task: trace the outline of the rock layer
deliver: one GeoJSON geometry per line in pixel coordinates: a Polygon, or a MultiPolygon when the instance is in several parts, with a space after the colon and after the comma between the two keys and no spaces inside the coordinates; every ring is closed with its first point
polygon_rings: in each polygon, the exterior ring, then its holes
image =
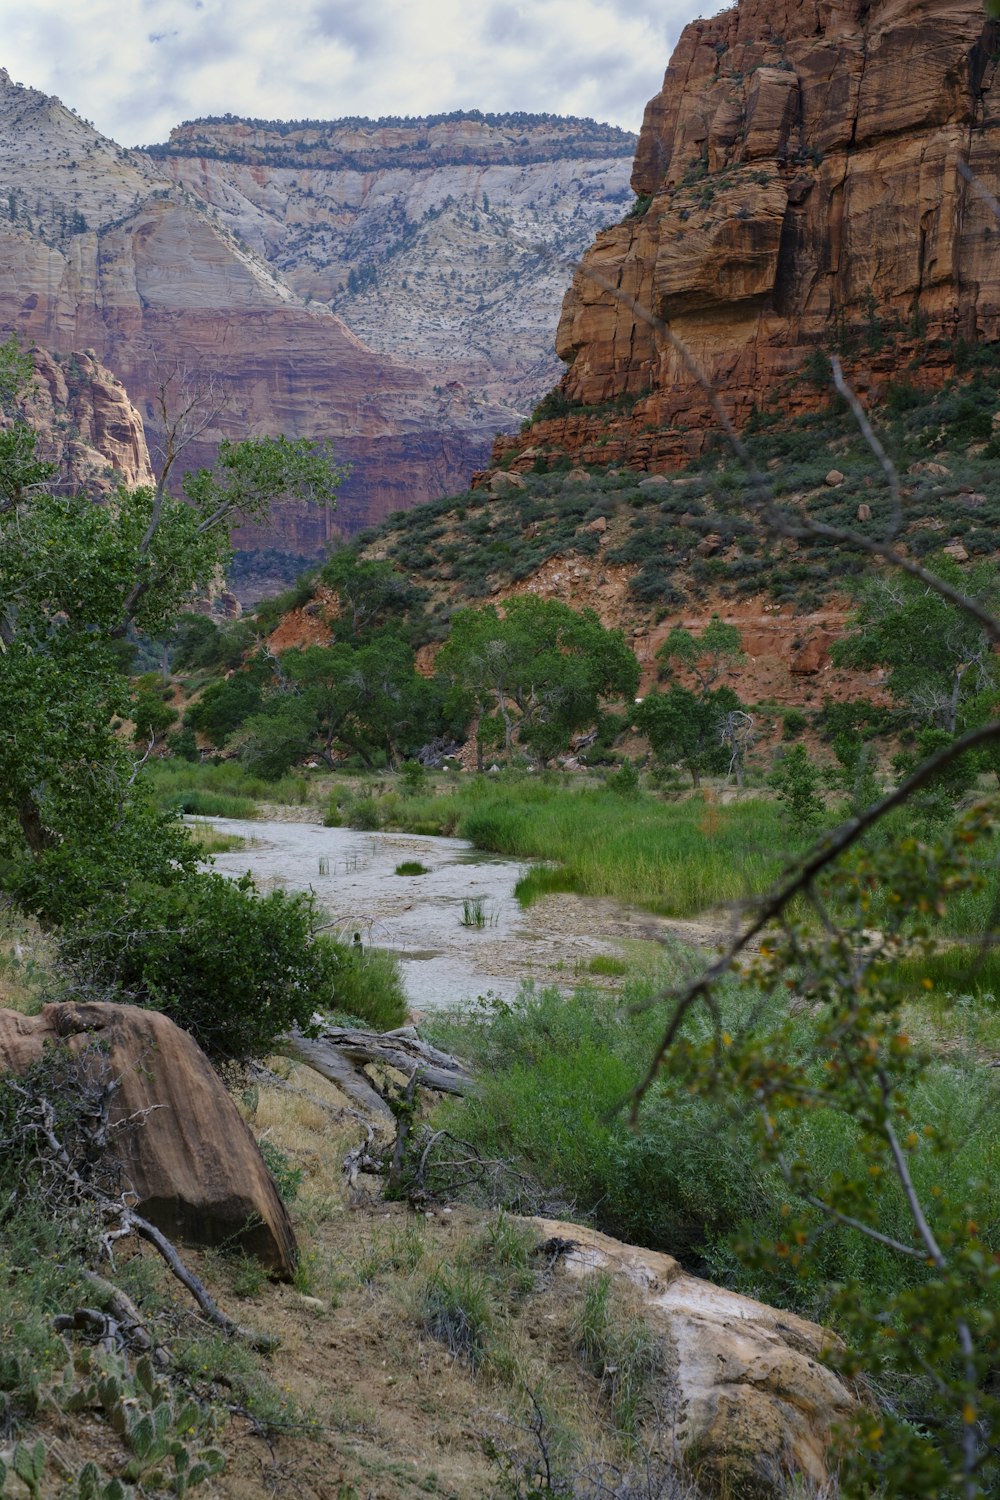
{"type": "Polygon", "coordinates": [[[174,129],[168,143],[147,149],[174,182],[210,206],[241,240],[269,262],[301,297],[331,307],[371,347],[420,369],[440,390],[442,429],[469,424],[490,440],[497,429],[514,429],[559,374],[551,343],[569,263],[585,249],[597,228],[618,218],[632,195],[627,184],[636,137],[614,127],[554,116],[458,114],[402,121],[341,120],[300,125],[232,119],[194,121],[174,129]]]}
{"type": "Polygon", "coordinates": [[[36,1017],[0,1009],[0,1071],[21,1072],[42,1060],[46,1048],[62,1043],[77,1055],[99,1045],[101,1069],[120,1083],[112,1106],[111,1123],[136,1117],[136,1127],[113,1134],[114,1147],[139,1211],[170,1237],[198,1245],[238,1244],[277,1275],[290,1278],[297,1256],[293,1228],[254,1140],[214,1070],[190,1036],[158,1013],[118,1004],[59,1003],[46,1005],[36,1017]]]}
{"type": "MultiPolygon", "coordinates": [[[[329,308],[302,301],[258,256],[240,246],[211,210],[171,182],[153,162],[102,137],[55,99],[15,84],[0,70],[0,152],[8,191],[0,202],[0,327],[61,354],[88,348],[124,382],[146,425],[155,462],[158,436],[156,393],[166,380],[203,390],[215,418],[184,453],[188,467],[211,462],[219,438],[276,433],[334,440],[339,457],[354,466],[336,519],[349,531],[433,495],[459,488],[485,450],[482,433],[457,423],[441,434],[441,401],[424,375],[366,347],[329,308]]],[[[286,551],[315,552],[331,536],[331,519],[320,512],[283,511],[269,531],[254,530],[242,544],[279,546],[286,551]]]]}
{"type": "Polygon", "coordinates": [[[591,462],[625,461],[639,467],[666,468],[698,450],[713,419],[705,397],[677,349],[631,309],[629,298],[668,321],[739,424],[780,389],[785,410],[805,409],[820,399],[820,384],[790,381],[817,347],[853,353],[858,379],[872,397],[916,353],[920,361],[914,378],[938,382],[952,370],[956,341],[1000,338],[1000,228],[988,195],[1000,192],[996,74],[1000,29],[974,0],[742,0],[735,8],[685,27],[659,93],[647,106],[631,181],[645,211],[598,235],[564,302],[556,349],[569,366],[561,388],[572,410],[496,447],[496,459],[545,442],[591,462]],[[624,396],[639,398],[627,416],[589,409],[624,396]]]}
{"type": "Polygon", "coordinates": [[[89,493],[110,493],[119,482],[130,488],[154,483],[142,420],[119,379],[87,353],[76,352],[61,360],[36,347],[31,350],[34,373],[20,403],[21,412],[38,435],[38,456],[57,465],[52,486],[66,491],[85,490],[89,493]]]}
{"type": "Polygon", "coordinates": [[[670,1435],[684,1455],[725,1491],[754,1497],[785,1494],[789,1475],[803,1476],[817,1487],[830,1481],[828,1452],[836,1427],[848,1424],[857,1407],[856,1397],[822,1361],[833,1337],[816,1324],[689,1276],[671,1256],[629,1246],[598,1232],[560,1221],[534,1220],[535,1227],[564,1250],[558,1263],[565,1272],[577,1278],[607,1272],[626,1278],[638,1293],[644,1315],[663,1343],[664,1362],[672,1371],[677,1386],[676,1421],[670,1435]]]}

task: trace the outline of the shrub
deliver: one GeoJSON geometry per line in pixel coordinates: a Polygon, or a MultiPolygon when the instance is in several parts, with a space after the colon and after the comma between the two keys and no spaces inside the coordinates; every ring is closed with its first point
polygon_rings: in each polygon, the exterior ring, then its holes
{"type": "Polygon", "coordinates": [[[793,707],[785,710],[782,715],[782,739],[787,740],[793,740],[803,733],[808,724],[807,715],[800,709],[793,707]]]}
{"type": "Polygon", "coordinates": [[[819,773],[803,745],[797,744],[780,759],[768,779],[793,826],[802,829],[816,828],[824,816],[825,806],[819,792],[819,773]]]}
{"type": "Polygon", "coordinates": [[[96,997],[132,1003],[161,1010],[192,1035],[209,1056],[218,1061],[244,1060],[265,1056],[278,1036],[295,1025],[307,1025],[314,1010],[330,1007],[345,965],[343,951],[329,939],[314,936],[316,914],[313,897],[279,890],[260,896],[248,875],[234,882],[216,873],[186,875],[169,886],[137,886],[91,911],[63,935],[62,952],[80,983],[96,997]]]}
{"type": "Polygon", "coordinates": [[[354,944],[350,948],[337,944],[339,961],[334,980],[334,989],[337,1007],[380,1031],[390,1030],[405,1024],[408,1014],[408,1005],[397,960],[394,955],[386,950],[354,944]]]}

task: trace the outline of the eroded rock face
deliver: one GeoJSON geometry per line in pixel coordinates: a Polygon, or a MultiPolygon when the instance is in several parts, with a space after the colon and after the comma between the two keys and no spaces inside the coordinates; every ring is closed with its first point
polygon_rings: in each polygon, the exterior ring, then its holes
{"type": "Polygon", "coordinates": [[[52,482],[61,489],[109,493],[120,483],[133,488],[154,483],[142,420],[119,379],[87,353],[74,352],[59,361],[46,350],[32,348],[33,377],[20,403],[23,414],[39,437],[37,456],[58,465],[52,482]]]}
{"type": "Polygon", "coordinates": [[[127,1180],[136,1194],[138,1210],[170,1237],[195,1245],[238,1244],[280,1277],[289,1279],[298,1256],[291,1223],[251,1134],[212,1067],[191,1037],[162,1015],[128,1005],[61,1003],[46,1005],[39,1015],[31,1017],[0,1009],[0,1071],[22,1071],[41,1059],[45,1046],[63,1042],[77,1053],[98,1042],[109,1074],[122,1080],[113,1105],[112,1121],[125,1119],[140,1111],[149,1111],[142,1125],[114,1136],[127,1180]]]}
{"type": "MultiPolygon", "coordinates": [[[[649,208],[598,236],[564,301],[556,350],[571,365],[561,384],[568,397],[587,408],[627,393],[643,395],[629,416],[614,421],[582,413],[535,426],[526,438],[502,441],[494,456],[546,440],[592,462],[599,432],[605,459],[662,468],[695,452],[713,418],[692,374],[667,340],[589,275],[588,269],[671,323],[739,424],[819,347],[833,347],[855,330],[871,396],[920,350],[919,380],[940,381],[951,371],[954,340],[1000,338],[1000,228],[981,190],[1000,192],[996,74],[1000,29],[973,0],[742,0],[735,8],[685,27],[659,93],[647,107],[631,182],[649,208]]],[[[781,396],[785,410],[805,410],[822,396],[819,388],[803,380],[781,396]]]]}
{"type": "Polygon", "coordinates": [[[154,457],[160,436],[157,395],[164,382],[174,380],[173,411],[192,389],[200,389],[214,418],[184,452],[185,468],[211,464],[220,439],[273,434],[334,440],[338,459],[353,464],[335,517],[314,508],[277,507],[270,527],[246,529],[238,544],[313,555],[337,533],[334,528],[350,531],[427,498],[462,488],[472,467],[484,458],[489,444],[483,431],[457,421],[441,436],[441,402],[424,374],[364,345],[328,307],[302,299],[260,258],[239,244],[214,211],[172,183],[148,157],[117,147],[53,98],[13,83],[0,69],[0,152],[6,189],[0,208],[0,328],[62,355],[85,348],[120,378],[141,413],[154,457]]]}
{"type": "Polygon", "coordinates": [[[579,1279],[603,1270],[626,1278],[639,1294],[645,1316],[667,1345],[667,1364],[673,1369],[679,1391],[674,1436],[682,1454],[697,1458],[700,1475],[741,1494],[765,1497],[784,1493],[788,1475],[797,1474],[820,1486],[830,1478],[828,1451],[836,1425],[849,1423],[858,1401],[847,1385],[821,1362],[832,1336],[816,1324],[688,1276],[671,1256],[632,1247],[590,1229],[561,1221],[532,1220],[544,1236],[573,1244],[557,1263],[565,1273],[579,1279]]]}
{"type": "Polygon", "coordinates": [[[520,114],[481,118],[435,117],[394,122],[345,120],[295,125],[233,119],[189,122],[172,130],[169,142],[148,149],[164,174],[205,202],[301,296],[330,306],[370,347],[416,367],[434,382],[443,430],[465,424],[482,431],[489,442],[497,430],[513,430],[560,374],[551,343],[565,284],[564,264],[582,253],[600,226],[618,219],[631,198],[628,181],[637,138],[624,131],[587,120],[520,114]]]}

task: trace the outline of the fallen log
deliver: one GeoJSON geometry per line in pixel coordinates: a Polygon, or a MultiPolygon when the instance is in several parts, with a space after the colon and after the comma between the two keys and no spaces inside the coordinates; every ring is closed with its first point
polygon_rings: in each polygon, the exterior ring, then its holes
{"type": "Polygon", "coordinates": [[[328,1025],[317,1015],[318,1036],[307,1036],[297,1029],[282,1037],[275,1050],[314,1069],[375,1118],[388,1124],[395,1121],[392,1110],[364,1074],[365,1066],[376,1064],[396,1070],[417,1084],[439,1092],[463,1095],[474,1089],[474,1079],[461,1062],[420,1039],[413,1025],[382,1032],[328,1025]]]}

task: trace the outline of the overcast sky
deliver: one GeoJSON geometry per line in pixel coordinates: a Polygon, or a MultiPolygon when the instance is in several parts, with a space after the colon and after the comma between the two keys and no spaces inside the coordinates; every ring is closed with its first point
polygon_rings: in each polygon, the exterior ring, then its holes
{"type": "Polygon", "coordinates": [[[164,141],[173,125],[202,115],[230,113],[277,119],[432,113],[455,109],[524,110],[584,115],[637,130],[646,100],[658,90],[671,51],[683,22],[718,6],[698,10],[697,0],[68,0],[0,0],[3,45],[0,61],[14,80],[57,95],[114,140],[126,146],[164,141]]]}

